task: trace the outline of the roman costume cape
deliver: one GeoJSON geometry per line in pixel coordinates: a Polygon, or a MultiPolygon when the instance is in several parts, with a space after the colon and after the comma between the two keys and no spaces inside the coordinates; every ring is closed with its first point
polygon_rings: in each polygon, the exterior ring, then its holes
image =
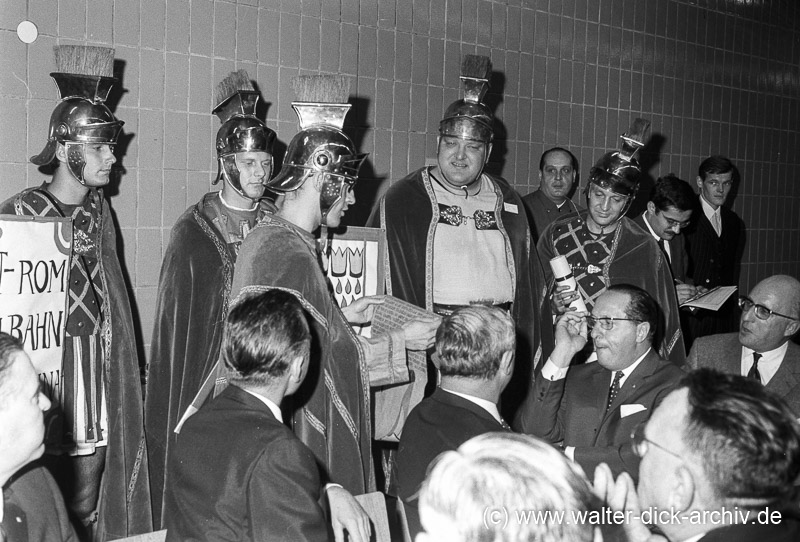
{"type": "MultiPolygon", "coordinates": [[[[184,212],[174,225],[161,269],[148,372],[145,412],[151,484],[153,491],[153,512],[157,527],[161,524],[162,500],[167,477],[166,468],[169,449],[175,440],[174,430],[218,360],[228,306],[236,253],[213,222],[224,211],[217,192],[211,192],[184,212]]],[[[257,212],[258,219],[275,206],[263,200],[257,212]]]]}
{"type": "Polygon", "coordinates": [[[321,466],[323,481],[337,482],[353,494],[361,494],[376,488],[371,453],[371,424],[368,370],[361,344],[330,293],[329,284],[321,268],[316,242],[312,234],[272,214],[267,214],[243,242],[237,261],[232,293],[236,297],[275,288],[286,290],[296,296],[308,312],[312,335],[311,361],[308,373],[300,389],[284,401],[284,410],[291,412],[291,425],[296,435],[312,450],[321,466]]]}

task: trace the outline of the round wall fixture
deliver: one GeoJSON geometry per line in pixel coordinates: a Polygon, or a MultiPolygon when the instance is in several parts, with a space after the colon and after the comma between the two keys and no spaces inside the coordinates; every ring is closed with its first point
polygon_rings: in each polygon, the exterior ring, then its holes
{"type": "Polygon", "coordinates": [[[25,20],[25,21],[20,22],[17,28],[17,34],[19,39],[23,42],[27,44],[33,43],[37,39],[38,35],[38,28],[33,22],[25,20]]]}

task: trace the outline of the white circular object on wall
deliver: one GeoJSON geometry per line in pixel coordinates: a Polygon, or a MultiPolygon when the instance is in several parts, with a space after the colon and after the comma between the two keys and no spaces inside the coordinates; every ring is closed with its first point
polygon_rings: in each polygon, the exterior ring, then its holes
{"type": "Polygon", "coordinates": [[[21,41],[27,44],[33,43],[37,39],[38,35],[38,28],[33,22],[25,20],[20,23],[17,28],[17,35],[21,41]]]}

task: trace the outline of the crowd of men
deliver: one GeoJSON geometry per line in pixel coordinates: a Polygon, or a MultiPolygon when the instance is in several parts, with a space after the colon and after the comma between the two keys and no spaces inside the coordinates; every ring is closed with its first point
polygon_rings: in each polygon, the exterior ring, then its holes
{"type": "Polygon", "coordinates": [[[114,51],[70,45],[60,57],[93,55],[93,72],[53,74],[63,98],[52,114],[47,145],[31,162],[53,168],[52,178],[3,202],[1,213],[72,218],[73,237],[63,363],[65,397],[53,409],[19,340],[0,332],[0,453],[3,490],[0,540],[110,540],[166,528],[166,540],[370,540],[370,519],[354,497],[381,489],[401,502],[410,533],[420,540],[670,540],[800,540],[797,485],[800,464],[800,347],[791,341],[800,328],[800,281],[785,275],[768,276],[744,296],[733,296],[717,311],[682,306],[718,286],[735,286],[744,238],[742,222],[726,205],[737,170],[726,157],[712,156],[700,163],[695,190],[673,174],[657,180],[642,215],[627,217],[643,175],[637,156],[646,141],[650,123],[636,118],[617,149],[606,153],[590,168],[583,191],[585,209],[572,199],[580,184],[578,159],[566,148],[554,147],[541,154],[538,191],[522,198],[507,180],[484,172],[494,142],[494,117],[483,101],[491,72],[489,58],[467,55],[462,66],[463,97],[449,106],[440,122],[436,162],[394,183],[377,203],[368,224],[386,231],[385,292],[420,308],[419,315],[383,333],[358,334],[353,327],[370,323],[386,296],[365,296],[339,308],[323,269],[318,231],[338,228],[354,198],[358,171],[365,158],[342,129],[348,110],[348,80],[338,76],[303,76],[294,81],[299,130],[289,144],[280,170],[273,176],[273,131],[255,115],[259,96],[245,71],[231,73],[218,85],[214,111],[222,122],[215,139],[221,189],[207,194],[176,221],[162,264],[145,396],[141,392],[130,306],[116,251],[116,231],[101,188],[108,184],[121,123],[103,102],[114,80],[107,65],[114,51]],[[398,442],[378,442],[374,419],[400,405],[374,399],[377,392],[408,383],[423,397],[407,416],[398,442]],[[572,282],[561,280],[549,263],[557,257],[568,261],[572,282]],[[409,351],[427,358],[428,369],[414,373],[406,362],[409,351]],[[585,516],[539,520],[519,515],[537,511],[585,516]],[[615,524],[587,519],[606,510],[625,517],[615,524]]]}

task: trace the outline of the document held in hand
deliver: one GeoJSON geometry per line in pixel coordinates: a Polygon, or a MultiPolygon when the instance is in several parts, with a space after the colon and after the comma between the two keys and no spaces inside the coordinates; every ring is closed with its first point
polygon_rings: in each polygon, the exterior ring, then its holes
{"type": "Polygon", "coordinates": [[[705,309],[713,311],[717,311],[733,293],[737,290],[737,286],[719,286],[710,290],[705,293],[691,298],[679,306],[682,307],[691,307],[705,309]]]}

